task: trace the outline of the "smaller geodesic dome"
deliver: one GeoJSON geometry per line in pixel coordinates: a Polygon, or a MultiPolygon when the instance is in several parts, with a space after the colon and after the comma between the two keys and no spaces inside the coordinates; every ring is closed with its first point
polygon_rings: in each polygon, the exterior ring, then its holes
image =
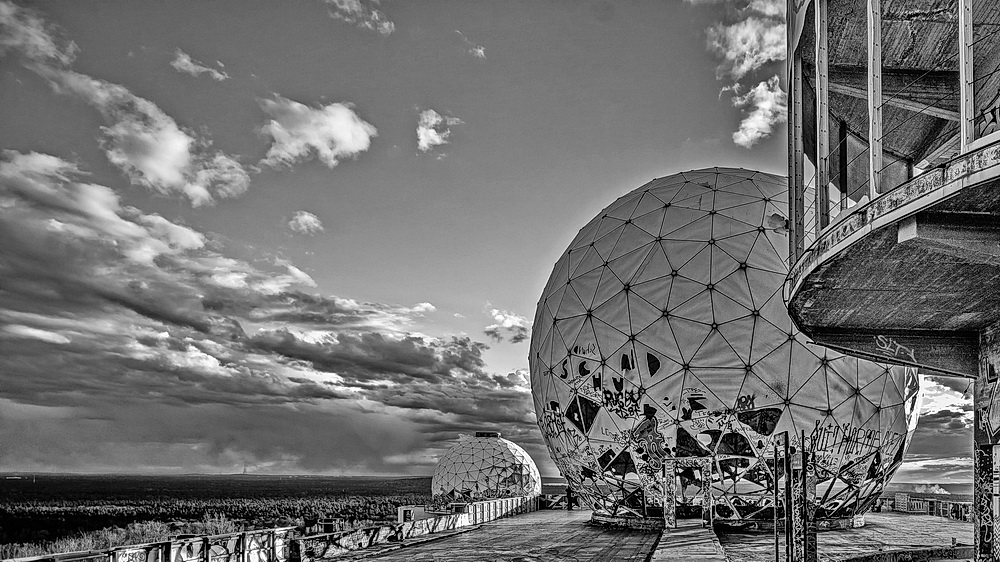
{"type": "Polygon", "coordinates": [[[474,438],[464,438],[441,457],[434,472],[431,485],[433,497],[464,501],[522,496],[538,496],[541,492],[541,478],[533,460],[522,448],[508,440],[501,438],[499,432],[477,432],[474,438]]]}

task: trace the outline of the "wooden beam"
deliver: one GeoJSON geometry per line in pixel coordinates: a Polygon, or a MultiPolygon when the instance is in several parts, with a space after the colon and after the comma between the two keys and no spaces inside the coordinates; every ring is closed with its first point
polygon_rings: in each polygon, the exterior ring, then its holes
{"type": "Polygon", "coordinates": [[[816,0],[814,5],[816,36],[815,42],[816,58],[816,123],[817,127],[816,158],[816,230],[817,236],[829,223],[829,104],[828,95],[829,87],[828,64],[828,0],[816,0]]]}
{"type": "MultiPolygon", "coordinates": [[[[922,104],[898,97],[892,97],[884,100],[884,104],[917,113],[921,113],[941,119],[957,122],[960,121],[960,113],[953,110],[922,104]]],[[[860,99],[867,99],[867,92],[860,88],[841,84],[831,83],[829,86],[829,90],[835,93],[841,94],[860,99]]]]}
{"type": "Polygon", "coordinates": [[[882,154],[882,95],[881,72],[882,59],[881,36],[881,0],[867,0],[867,38],[868,90],[867,94],[868,102],[869,130],[869,200],[877,199],[881,186],[882,154]]]}

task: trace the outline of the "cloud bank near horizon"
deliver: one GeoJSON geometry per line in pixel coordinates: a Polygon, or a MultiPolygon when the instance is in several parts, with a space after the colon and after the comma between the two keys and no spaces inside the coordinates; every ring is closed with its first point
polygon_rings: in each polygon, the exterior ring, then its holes
{"type": "Polygon", "coordinates": [[[363,302],[311,292],[317,283],[307,274],[282,258],[262,256],[252,261],[230,257],[226,240],[121,203],[111,188],[82,181],[86,174],[75,164],[47,154],[6,151],[0,164],[0,311],[0,383],[4,388],[0,458],[11,470],[162,468],[181,471],[248,463],[277,472],[356,471],[394,473],[426,470],[427,466],[395,465],[391,459],[423,455],[431,460],[462,433],[493,426],[541,451],[526,378],[487,372],[482,354],[488,347],[465,336],[426,336],[412,329],[421,317],[436,310],[429,302],[410,307],[363,302]]]}

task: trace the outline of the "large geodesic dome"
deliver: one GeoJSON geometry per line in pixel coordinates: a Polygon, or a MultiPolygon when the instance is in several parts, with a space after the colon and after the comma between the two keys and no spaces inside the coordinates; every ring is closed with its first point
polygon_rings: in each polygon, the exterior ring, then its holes
{"type": "Polygon", "coordinates": [[[527,496],[538,496],[541,492],[541,478],[533,460],[522,448],[508,440],[501,438],[498,432],[477,432],[475,437],[462,439],[440,458],[433,475],[431,486],[434,497],[455,501],[470,501],[508,497],[527,496]]]}
{"type": "Polygon", "coordinates": [[[814,344],[793,326],[782,300],[782,285],[787,273],[786,178],[748,170],[712,168],[658,178],[616,200],[582,228],[556,263],[536,311],[530,350],[531,385],[538,422],[552,458],[573,489],[597,515],[663,517],[663,505],[712,505],[715,521],[746,525],[771,520],[774,482],[783,487],[784,476],[770,458],[786,431],[793,443],[816,453],[818,518],[829,526],[848,525],[872,506],[902,460],[918,415],[919,381],[914,369],[887,366],[837,353],[814,344]],[[674,494],[674,502],[665,503],[666,493],[674,494]]]}

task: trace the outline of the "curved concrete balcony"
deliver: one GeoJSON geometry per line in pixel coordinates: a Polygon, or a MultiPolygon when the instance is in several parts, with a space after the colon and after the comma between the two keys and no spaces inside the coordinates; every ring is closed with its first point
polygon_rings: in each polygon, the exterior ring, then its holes
{"type": "Polygon", "coordinates": [[[940,373],[975,378],[979,369],[980,336],[987,327],[1000,323],[1000,142],[995,142],[958,157],[911,180],[869,202],[856,206],[822,231],[792,268],[785,285],[785,298],[793,321],[817,343],[875,360],[919,367],[926,373],[940,373]]]}

